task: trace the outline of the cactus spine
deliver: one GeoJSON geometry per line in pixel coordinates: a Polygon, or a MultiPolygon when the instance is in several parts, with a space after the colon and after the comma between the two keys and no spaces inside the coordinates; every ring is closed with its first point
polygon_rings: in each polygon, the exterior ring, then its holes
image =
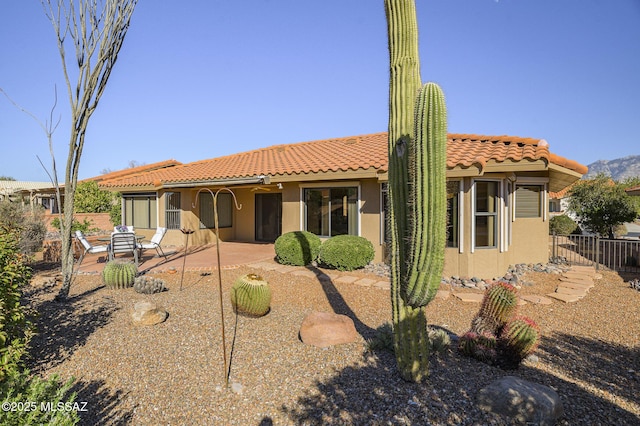
{"type": "Polygon", "coordinates": [[[165,289],[165,283],[162,279],[148,276],[147,275],[143,275],[136,278],[133,286],[135,291],[139,293],[146,294],[151,294],[163,292],[165,289]]]}
{"type": "Polygon", "coordinates": [[[435,83],[428,83],[420,89],[415,110],[415,142],[410,144],[409,155],[410,199],[410,237],[407,256],[408,262],[407,278],[402,281],[402,293],[407,304],[414,306],[426,306],[435,296],[441,281],[444,262],[444,251],[446,243],[446,110],[443,92],[435,83]]]}
{"type": "Polygon", "coordinates": [[[504,326],[515,314],[517,307],[517,292],[515,287],[505,282],[498,282],[491,285],[486,291],[478,314],[474,319],[472,325],[473,330],[477,332],[488,331],[499,333],[504,326]]]}
{"type": "Polygon", "coordinates": [[[256,317],[260,317],[265,315],[270,311],[271,293],[270,288],[266,280],[255,274],[247,274],[238,278],[232,287],[230,297],[235,312],[249,316],[256,317]]]}
{"type": "Polygon", "coordinates": [[[404,380],[421,382],[429,375],[429,339],[424,306],[434,297],[441,279],[445,245],[446,189],[445,183],[446,117],[444,98],[436,84],[429,84],[421,89],[416,11],[414,0],[385,0],[388,34],[390,62],[389,144],[389,222],[391,277],[391,295],[395,353],[399,371],[404,380]]]}
{"type": "Polygon", "coordinates": [[[505,326],[501,336],[506,347],[506,351],[511,357],[516,364],[525,358],[535,350],[537,346],[539,338],[539,329],[536,323],[530,319],[525,317],[516,317],[505,326]]]}
{"type": "Polygon", "coordinates": [[[471,329],[460,338],[458,349],[464,354],[490,364],[496,364],[506,369],[516,369],[521,362],[536,349],[540,336],[540,332],[536,323],[527,317],[517,316],[517,289],[506,282],[499,282],[491,285],[486,291],[478,314],[472,320],[471,329]],[[493,340],[493,344],[487,343],[493,340]]]}
{"type": "Polygon", "coordinates": [[[134,283],[138,271],[136,265],[130,261],[112,260],[105,265],[102,275],[104,284],[109,288],[118,289],[131,287],[134,283]]]}

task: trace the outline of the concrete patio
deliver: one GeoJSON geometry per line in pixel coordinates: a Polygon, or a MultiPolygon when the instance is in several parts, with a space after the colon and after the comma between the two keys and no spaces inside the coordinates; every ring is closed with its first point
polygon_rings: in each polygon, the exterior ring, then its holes
{"type": "MultiPolygon", "coordinates": [[[[215,243],[204,246],[188,246],[186,254],[184,247],[162,247],[167,257],[158,257],[155,250],[144,250],[139,258],[139,271],[152,273],[167,272],[172,270],[183,271],[209,271],[217,269],[217,251],[215,243]]],[[[227,242],[220,242],[220,260],[221,268],[226,269],[234,268],[240,265],[274,259],[275,255],[274,245],[269,243],[227,242]]],[[[78,274],[90,274],[101,273],[107,260],[106,254],[87,254],[83,260],[81,266],[76,268],[78,274]]],[[[126,254],[117,254],[116,259],[128,259],[133,260],[133,256],[126,254]]]]}

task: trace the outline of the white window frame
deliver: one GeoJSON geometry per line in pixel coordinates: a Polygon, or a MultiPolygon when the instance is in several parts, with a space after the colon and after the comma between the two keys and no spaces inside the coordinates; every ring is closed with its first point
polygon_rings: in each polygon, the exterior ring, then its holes
{"type": "Polygon", "coordinates": [[[472,179],[471,184],[470,193],[472,206],[471,223],[471,241],[470,252],[474,253],[476,249],[487,250],[501,249],[502,245],[502,225],[504,205],[505,205],[503,195],[503,179],[493,178],[479,178],[477,179],[472,179]],[[495,239],[496,243],[494,246],[486,247],[476,247],[476,218],[477,214],[476,209],[476,182],[494,182],[498,183],[497,195],[499,199],[496,206],[496,222],[494,225],[498,234],[495,239]]]}

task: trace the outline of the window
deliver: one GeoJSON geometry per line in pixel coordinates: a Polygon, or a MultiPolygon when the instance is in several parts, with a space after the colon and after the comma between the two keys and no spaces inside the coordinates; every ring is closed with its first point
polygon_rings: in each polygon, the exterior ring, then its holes
{"type": "Polygon", "coordinates": [[[337,187],[335,188],[308,188],[304,189],[305,210],[305,229],[317,235],[329,237],[339,235],[358,235],[358,187],[337,187]]]}
{"type": "MultiPolygon", "coordinates": [[[[201,192],[198,197],[200,225],[200,229],[210,229],[215,228],[213,199],[210,193],[206,192],[201,192]]],[[[218,224],[218,228],[223,228],[232,227],[232,205],[233,201],[231,193],[225,192],[220,192],[217,196],[218,224]]]]}
{"type": "Polygon", "coordinates": [[[550,199],[549,202],[549,211],[555,213],[563,212],[562,211],[561,201],[558,199],[550,199]]]}
{"type": "Polygon", "coordinates": [[[516,185],[515,198],[515,218],[538,218],[542,216],[541,206],[542,206],[541,198],[543,193],[543,187],[540,185],[516,185]]]}
{"type": "Polygon", "coordinates": [[[165,198],[165,223],[167,229],[180,229],[181,225],[180,217],[181,215],[181,207],[180,202],[181,198],[179,192],[166,192],[164,196],[165,198]]]}
{"type": "Polygon", "coordinates": [[[388,188],[388,183],[386,182],[381,184],[381,212],[380,216],[381,222],[381,243],[389,241],[389,231],[387,222],[388,218],[389,205],[388,188]]]}
{"type": "Polygon", "coordinates": [[[156,194],[123,194],[122,196],[124,204],[124,224],[130,226],[143,229],[155,229],[157,226],[157,211],[156,194]]]}
{"type": "MultiPolygon", "coordinates": [[[[460,243],[460,195],[461,181],[447,181],[447,236],[446,247],[457,248],[460,243]]],[[[388,241],[388,228],[387,224],[388,212],[388,184],[384,182],[381,186],[381,242],[388,241]]]]}
{"type": "Polygon", "coordinates": [[[475,221],[475,242],[474,246],[477,248],[492,248],[496,247],[497,240],[498,220],[498,182],[488,181],[475,181],[475,198],[474,202],[475,212],[474,211],[475,221]]]}
{"type": "Polygon", "coordinates": [[[446,246],[449,247],[455,248],[459,246],[459,215],[460,181],[447,181],[447,239],[446,246]]]}

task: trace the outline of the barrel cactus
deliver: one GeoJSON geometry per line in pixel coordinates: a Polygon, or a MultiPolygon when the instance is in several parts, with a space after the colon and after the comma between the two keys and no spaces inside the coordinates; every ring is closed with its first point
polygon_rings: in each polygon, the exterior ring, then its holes
{"type": "Polygon", "coordinates": [[[532,320],[526,317],[516,317],[505,326],[502,332],[501,337],[505,347],[505,355],[516,365],[534,351],[538,344],[540,334],[538,325],[532,320]]]}
{"type": "Polygon", "coordinates": [[[136,278],[133,286],[135,291],[139,293],[146,294],[150,294],[159,293],[165,290],[165,283],[162,279],[145,275],[143,275],[136,278]]]}
{"type": "Polygon", "coordinates": [[[464,355],[475,358],[488,364],[492,364],[496,361],[497,355],[496,347],[497,343],[496,336],[488,332],[478,333],[473,331],[469,331],[461,336],[458,343],[458,348],[464,355]]]}
{"type": "Polygon", "coordinates": [[[420,75],[417,22],[414,0],[385,0],[390,62],[390,92],[388,146],[389,162],[388,181],[392,317],[393,321],[395,354],[400,374],[405,380],[420,382],[428,377],[430,346],[425,311],[425,307],[434,297],[439,287],[443,269],[446,235],[446,158],[447,126],[444,96],[439,86],[431,82],[422,86],[420,75]]]}
{"type": "Polygon", "coordinates": [[[496,364],[505,369],[516,369],[522,361],[536,349],[539,341],[540,332],[536,323],[529,318],[517,315],[517,304],[518,298],[516,288],[507,283],[499,282],[490,286],[486,291],[479,311],[472,321],[470,330],[460,337],[458,348],[464,355],[472,357],[489,364],[496,364]]]}
{"type": "Polygon", "coordinates": [[[238,278],[232,287],[230,297],[235,312],[248,316],[255,317],[260,317],[265,315],[270,311],[271,291],[267,281],[260,276],[255,274],[247,274],[238,278]]]}
{"type": "Polygon", "coordinates": [[[512,285],[505,282],[496,282],[489,287],[486,291],[478,314],[474,319],[472,325],[472,329],[479,333],[486,331],[499,334],[506,323],[514,317],[516,311],[518,300],[516,288],[512,285]]]}
{"type": "Polygon", "coordinates": [[[106,287],[114,289],[127,288],[133,285],[138,271],[135,263],[128,261],[117,259],[108,262],[105,266],[102,275],[103,281],[106,287]]]}

